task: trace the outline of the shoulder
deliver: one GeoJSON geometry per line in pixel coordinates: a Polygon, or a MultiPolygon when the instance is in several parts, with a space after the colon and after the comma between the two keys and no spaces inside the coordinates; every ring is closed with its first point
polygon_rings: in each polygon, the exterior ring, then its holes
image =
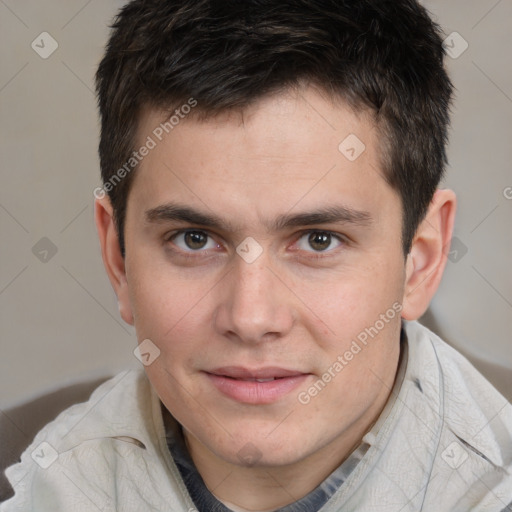
{"type": "Polygon", "coordinates": [[[0,506],[1,511],[21,510],[54,511],[68,510],[72,506],[75,512],[94,509],[105,510],[115,510],[126,500],[134,506],[144,504],[151,510],[152,501],[159,504],[164,500],[174,502],[175,491],[170,483],[173,479],[169,472],[169,462],[160,442],[164,439],[158,400],[143,371],[128,371],[119,374],[96,389],[87,402],[75,405],[64,411],[37,434],[33,442],[21,456],[21,461],[5,471],[16,495],[0,506]],[[133,496],[139,496],[139,502],[133,502],[133,496]],[[140,495],[149,494],[140,502],[140,495]],[[148,465],[152,467],[151,471],[147,470],[148,465]]]}
{"type": "Polygon", "coordinates": [[[460,424],[461,428],[468,429],[476,421],[483,419],[487,425],[497,415],[496,419],[503,420],[509,431],[512,427],[512,406],[504,396],[461,354],[431,331],[417,322],[405,322],[405,328],[412,356],[409,361],[416,374],[423,374],[430,383],[438,388],[445,420],[455,429],[460,424]]]}
{"type": "Polygon", "coordinates": [[[474,367],[467,359],[428,329],[416,322],[406,322],[405,327],[410,351],[408,375],[414,380],[419,378],[424,388],[425,405],[435,411],[439,418],[440,429],[437,451],[434,462],[434,472],[440,477],[430,485],[439,491],[449,484],[449,489],[454,489],[454,475],[465,484],[467,499],[474,494],[483,500],[498,500],[501,494],[506,505],[512,498],[512,405],[474,367]]]}
{"type": "Polygon", "coordinates": [[[411,373],[421,376],[439,397],[439,407],[446,427],[458,435],[486,444],[492,458],[499,462],[501,458],[498,447],[492,440],[508,441],[507,449],[512,447],[512,406],[502,394],[462,355],[428,329],[417,322],[405,322],[405,328],[411,353],[408,363],[412,366],[411,373]]]}

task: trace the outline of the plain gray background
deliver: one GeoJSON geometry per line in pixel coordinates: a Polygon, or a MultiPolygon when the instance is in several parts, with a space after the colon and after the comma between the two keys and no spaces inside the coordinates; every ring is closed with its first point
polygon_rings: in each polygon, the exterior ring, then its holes
{"type": "MultiPolygon", "coordinates": [[[[139,366],[132,352],[136,345],[134,330],[120,320],[115,297],[103,269],[93,219],[93,191],[100,183],[97,150],[99,126],[92,80],[115,12],[125,2],[115,1],[0,0],[0,97],[2,185],[0,191],[0,226],[1,234],[0,293],[1,352],[0,359],[0,409],[62,385],[139,366]],[[48,32],[59,47],[45,60],[30,46],[34,40],[41,52],[50,50],[50,40],[40,33],[48,32]]],[[[440,334],[467,353],[512,370],[511,332],[512,328],[512,92],[512,0],[433,0],[423,2],[443,28],[453,56],[447,63],[457,90],[449,152],[450,165],[445,185],[457,191],[459,203],[454,246],[442,285],[430,309],[440,334]]]]}

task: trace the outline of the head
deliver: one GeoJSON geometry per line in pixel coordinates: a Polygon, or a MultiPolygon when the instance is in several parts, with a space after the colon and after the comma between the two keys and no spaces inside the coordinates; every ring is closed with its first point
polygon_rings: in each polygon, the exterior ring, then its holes
{"type": "Polygon", "coordinates": [[[451,236],[455,200],[449,191],[436,191],[443,173],[451,85],[443,67],[443,48],[439,29],[414,0],[282,1],[134,0],[120,11],[96,77],[101,119],[100,161],[106,196],[97,200],[96,213],[105,264],[119,301],[123,319],[135,325],[139,342],[149,338],[161,353],[146,370],[163,402],[203,450],[203,455],[241,464],[240,451],[253,449],[263,465],[288,465],[311,456],[335,442],[349,448],[379,414],[392,384],[398,359],[401,318],[416,319],[424,312],[440,280],[445,261],[443,249],[451,236]],[[252,383],[231,386],[234,380],[282,376],[284,384],[252,383]]]}

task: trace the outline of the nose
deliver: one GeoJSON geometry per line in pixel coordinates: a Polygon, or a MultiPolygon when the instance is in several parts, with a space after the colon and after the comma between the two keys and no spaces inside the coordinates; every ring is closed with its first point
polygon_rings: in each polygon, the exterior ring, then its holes
{"type": "Polygon", "coordinates": [[[220,334],[243,343],[253,344],[280,338],[289,333],[294,323],[294,310],[289,291],[276,276],[274,271],[270,269],[268,259],[262,255],[259,259],[251,263],[247,263],[241,257],[236,260],[234,269],[226,275],[225,280],[221,285],[220,299],[214,315],[215,327],[220,334]]]}

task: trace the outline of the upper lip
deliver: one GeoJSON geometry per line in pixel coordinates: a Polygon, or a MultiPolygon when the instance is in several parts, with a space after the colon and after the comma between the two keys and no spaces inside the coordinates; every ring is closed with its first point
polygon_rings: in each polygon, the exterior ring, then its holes
{"type": "Polygon", "coordinates": [[[236,379],[258,379],[279,378],[303,375],[306,373],[296,370],[286,369],[278,367],[267,367],[256,369],[249,369],[244,367],[234,366],[227,366],[216,368],[207,372],[213,375],[230,377],[236,379]]]}

